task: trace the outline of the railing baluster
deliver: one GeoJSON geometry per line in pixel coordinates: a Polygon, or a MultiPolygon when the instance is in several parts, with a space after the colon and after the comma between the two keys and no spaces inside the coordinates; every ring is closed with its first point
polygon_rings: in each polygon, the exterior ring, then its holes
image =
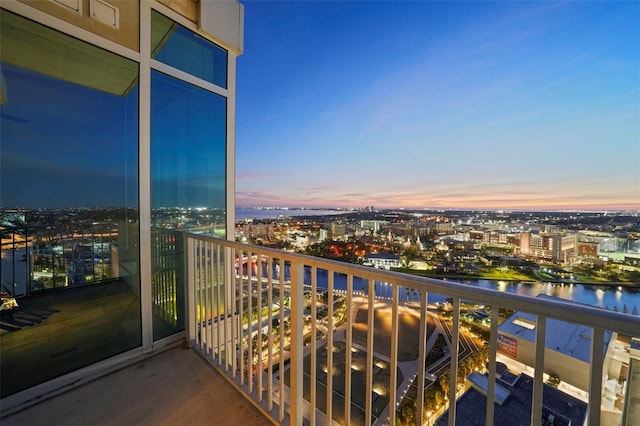
{"type": "Polygon", "coordinates": [[[231,335],[226,332],[231,322],[231,318],[230,313],[233,309],[229,301],[231,297],[232,282],[235,278],[233,275],[233,267],[229,263],[231,249],[218,244],[218,297],[222,315],[221,334],[222,332],[224,358],[223,362],[224,366],[224,371],[228,373],[230,362],[229,346],[228,342],[231,335]]]}
{"type": "Polygon", "coordinates": [[[214,259],[213,246],[211,243],[206,243],[207,251],[207,259],[206,266],[207,272],[205,276],[206,311],[206,322],[208,331],[207,336],[208,341],[207,342],[208,354],[213,360],[215,356],[214,347],[214,342],[213,338],[214,334],[213,299],[213,292],[214,288],[213,283],[213,257],[214,259]]]}
{"type": "Polygon", "coordinates": [[[203,352],[205,355],[209,355],[209,349],[211,345],[209,339],[210,328],[208,320],[208,293],[207,289],[208,283],[208,269],[209,245],[207,242],[203,242],[202,246],[201,261],[201,283],[202,305],[202,310],[203,314],[201,319],[201,323],[203,328],[203,344],[204,342],[203,352]]]}
{"type": "Polygon", "coordinates": [[[591,426],[599,426],[601,414],[601,402],[603,379],[604,347],[604,329],[597,327],[592,328],[591,353],[591,359],[589,385],[588,417],[588,424],[591,426]]]}
{"type": "Polygon", "coordinates": [[[284,390],[285,386],[284,373],[284,353],[285,344],[284,323],[285,319],[284,314],[285,275],[285,261],[281,258],[279,262],[278,276],[279,280],[279,303],[280,307],[279,316],[279,335],[280,339],[279,352],[279,367],[278,371],[279,377],[279,416],[278,421],[283,423],[285,416],[285,411],[284,390]]]}
{"type": "Polygon", "coordinates": [[[365,425],[371,425],[372,407],[373,377],[373,362],[374,340],[374,332],[375,294],[376,286],[374,280],[369,280],[367,307],[367,342],[366,365],[365,378],[366,376],[365,393],[365,425]]]}
{"type": "Polygon", "coordinates": [[[398,331],[399,291],[399,285],[395,283],[392,283],[392,326],[391,330],[390,367],[389,406],[389,425],[396,425],[396,414],[397,384],[398,345],[398,331]]]}
{"type": "Polygon", "coordinates": [[[494,420],[495,395],[496,385],[495,381],[496,373],[497,341],[499,314],[499,307],[492,304],[491,309],[490,343],[488,382],[488,386],[486,406],[486,425],[494,425],[494,420]]]}
{"type": "Polygon", "coordinates": [[[212,303],[210,283],[211,283],[211,275],[210,277],[211,269],[211,244],[206,241],[204,245],[205,249],[205,257],[203,260],[203,290],[205,306],[204,307],[204,322],[206,329],[206,338],[205,353],[211,357],[213,352],[212,333],[213,325],[211,311],[212,313],[212,303]]]}
{"type": "Polygon", "coordinates": [[[309,418],[310,424],[315,425],[316,423],[316,408],[317,376],[316,341],[317,337],[316,328],[317,315],[316,310],[317,280],[317,270],[314,265],[311,269],[311,330],[310,353],[310,407],[309,418]]]}
{"type": "Polygon", "coordinates": [[[188,311],[187,315],[188,321],[188,340],[191,342],[195,341],[196,337],[196,322],[195,291],[195,273],[194,269],[195,261],[195,248],[196,240],[192,238],[187,238],[186,248],[187,254],[187,299],[188,311]]]}
{"type": "Polygon", "coordinates": [[[243,314],[244,316],[244,280],[243,271],[244,253],[241,249],[237,251],[238,261],[238,271],[237,302],[237,319],[238,323],[236,326],[238,330],[238,337],[237,344],[239,348],[238,360],[239,362],[238,368],[240,375],[240,384],[244,386],[245,380],[245,368],[244,341],[243,314]]]}
{"type": "Polygon", "coordinates": [[[546,317],[538,314],[537,318],[535,344],[535,356],[534,379],[532,397],[532,416],[531,421],[533,425],[542,424],[542,416],[543,396],[544,384],[543,380],[545,347],[546,343],[546,317]]]}
{"type": "Polygon", "coordinates": [[[418,368],[418,381],[417,386],[418,390],[416,416],[416,424],[421,425],[425,422],[423,420],[424,416],[425,376],[427,349],[427,324],[428,320],[427,307],[427,299],[428,295],[425,290],[419,290],[420,298],[420,306],[419,345],[418,368]]]}
{"type": "Polygon", "coordinates": [[[304,273],[304,264],[292,261],[290,272],[291,272],[291,302],[290,306],[291,312],[290,318],[291,324],[290,331],[291,335],[290,354],[290,390],[289,394],[290,402],[290,421],[292,425],[303,425],[303,406],[303,329],[304,325],[303,321],[304,289],[303,283],[304,273]]]}
{"type": "Polygon", "coordinates": [[[168,306],[170,314],[168,318],[166,316],[164,317],[171,320],[169,321],[174,321],[177,312],[177,308],[175,300],[175,296],[176,286],[177,277],[175,273],[175,259],[171,258],[170,262],[171,266],[169,270],[164,274],[167,278],[165,282],[165,290],[162,295],[163,301],[164,306],[168,306]],[[169,298],[168,295],[174,296],[169,298]]]}
{"type": "MultiPolygon", "coordinates": [[[[201,347],[201,335],[200,312],[199,289],[200,279],[199,275],[200,273],[199,265],[200,259],[200,251],[201,241],[197,240],[195,242],[195,247],[194,268],[195,276],[194,291],[195,289],[194,298],[194,307],[196,315],[195,314],[196,328],[196,338],[195,343],[199,350],[201,347]]],[[[166,292],[167,288],[163,291],[166,292]]]]}
{"type": "Polygon", "coordinates": [[[235,307],[235,285],[234,250],[229,247],[224,247],[224,253],[221,249],[221,288],[222,298],[221,303],[223,304],[224,316],[223,333],[224,337],[225,371],[229,373],[229,367],[234,365],[235,353],[235,343],[233,331],[233,322],[235,307]]]}
{"type": "Polygon", "coordinates": [[[452,319],[452,333],[450,367],[449,390],[448,426],[455,426],[457,395],[457,383],[458,365],[460,334],[460,298],[454,296],[452,303],[453,314],[452,319]]]}
{"type": "Polygon", "coordinates": [[[345,398],[345,424],[350,425],[351,423],[351,375],[352,353],[351,351],[352,347],[352,332],[353,320],[352,316],[353,300],[353,275],[349,274],[347,277],[347,293],[346,332],[345,359],[345,388],[344,392],[345,398]]]}
{"type": "Polygon", "coordinates": [[[230,333],[231,337],[230,348],[227,348],[230,358],[232,376],[235,380],[237,376],[238,364],[237,359],[238,355],[237,348],[240,340],[237,325],[237,300],[238,296],[237,287],[237,279],[239,266],[235,266],[238,258],[238,252],[236,249],[230,248],[228,252],[228,258],[227,262],[230,263],[229,268],[229,275],[231,278],[231,287],[229,290],[229,304],[230,314],[228,318],[230,322],[230,333]]]}
{"type": "Polygon", "coordinates": [[[253,252],[248,250],[247,255],[247,312],[247,362],[246,362],[248,371],[247,374],[248,390],[249,394],[253,394],[253,369],[254,358],[253,351],[253,278],[252,274],[253,264],[252,262],[253,252]]]}
{"type": "Polygon", "coordinates": [[[256,262],[257,274],[256,299],[256,307],[258,312],[257,317],[257,349],[258,358],[257,363],[258,367],[256,372],[257,380],[258,401],[262,403],[263,389],[263,376],[262,372],[263,364],[263,349],[262,327],[263,329],[262,320],[263,322],[262,313],[263,308],[262,297],[263,292],[262,281],[262,262],[261,253],[256,253],[257,258],[256,262]]]}
{"type": "Polygon", "coordinates": [[[215,301],[215,281],[213,275],[214,274],[215,246],[211,243],[207,243],[209,254],[209,259],[208,266],[209,272],[207,275],[207,298],[209,302],[209,313],[207,316],[207,322],[209,326],[209,355],[211,356],[211,360],[215,360],[220,353],[216,345],[218,344],[216,336],[216,328],[218,322],[214,314],[216,308],[215,301]]]}
{"type": "Polygon", "coordinates": [[[207,337],[208,337],[207,308],[207,300],[206,283],[207,279],[206,275],[207,267],[207,251],[208,245],[206,242],[202,242],[200,248],[200,274],[199,272],[200,290],[199,294],[200,300],[200,308],[201,316],[200,314],[201,334],[201,346],[204,354],[208,354],[208,349],[209,343],[207,337]]]}
{"type": "Polygon", "coordinates": [[[226,359],[228,355],[226,352],[226,336],[223,330],[226,328],[226,317],[227,311],[224,307],[224,317],[222,313],[223,309],[221,305],[221,289],[223,288],[221,279],[220,279],[222,270],[221,265],[221,246],[215,243],[215,253],[214,280],[215,296],[216,294],[215,303],[215,315],[217,319],[216,323],[217,337],[216,341],[217,345],[218,366],[222,368],[223,358],[222,354],[224,349],[225,365],[226,363],[226,359]]]}
{"type": "Polygon", "coordinates": [[[199,333],[199,346],[201,350],[205,350],[206,330],[206,326],[203,321],[204,316],[203,311],[204,304],[203,297],[203,271],[204,247],[205,243],[202,241],[200,241],[198,247],[198,253],[197,257],[198,261],[197,266],[197,286],[198,290],[197,295],[198,315],[199,333]]]}
{"type": "MultiPolygon", "coordinates": [[[[157,275],[154,274],[154,278],[156,291],[156,298],[157,306],[163,311],[165,302],[163,296],[161,295],[166,294],[165,283],[165,277],[167,273],[167,269],[164,263],[168,260],[165,251],[163,236],[157,232],[154,241],[156,245],[156,253],[155,257],[159,270],[157,275]]],[[[193,269],[194,274],[192,278],[194,279],[193,283],[193,288],[195,288],[195,269],[193,269]]],[[[192,268],[195,268],[195,257],[192,257],[192,268]]],[[[192,241],[194,248],[194,255],[195,253],[195,248],[196,240],[192,241]]],[[[193,340],[195,342],[196,337],[194,333],[193,340]]],[[[195,313],[195,303],[193,307],[195,313]]]]}
{"type": "Polygon", "coordinates": [[[203,310],[204,306],[203,289],[203,270],[204,248],[205,243],[201,241],[198,248],[198,263],[197,267],[198,273],[198,280],[197,284],[198,288],[197,298],[198,310],[199,338],[200,348],[205,354],[206,327],[203,321],[204,315],[203,310]]]}
{"type": "Polygon", "coordinates": [[[268,322],[268,331],[267,374],[267,409],[270,413],[273,409],[273,274],[272,270],[273,266],[273,260],[271,256],[267,256],[266,259],[267,283],[268,322]]]}
{"type": "Polygon", "coordinates": [[[327,270],[328,282],[328,290],[327,301],[328,305],[327,326],[327,342],[326,346],[327,352],[327,369],[326,384],[327,388],[326,405],[326,422],[327,426],[332,425],[332,410],[333,406],[332,402],[333,398],[333,351],[334,343],[333,339],[334,325],[334,305],[333,307],[334,299],[333,295],[334,285],[334,274],[332,270],[327,270]]]}

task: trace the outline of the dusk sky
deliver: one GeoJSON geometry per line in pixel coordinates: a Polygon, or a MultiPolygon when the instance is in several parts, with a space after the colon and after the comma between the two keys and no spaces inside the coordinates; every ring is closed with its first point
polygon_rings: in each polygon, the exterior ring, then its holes
{"type": "Polygon", "coordinates": [[[237,206],[361,207],[543,209],[640,209],[640,2],[294,2],[242,1],[245,9],[245,49],[237,64],[237,206]]]}

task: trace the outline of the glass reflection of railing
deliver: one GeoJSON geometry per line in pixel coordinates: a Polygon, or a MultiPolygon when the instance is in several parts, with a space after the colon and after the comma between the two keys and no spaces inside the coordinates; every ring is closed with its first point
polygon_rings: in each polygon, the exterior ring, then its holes
{"type": "Polygon", "coordinates": [[[108,281],[118,277],[114,270],[112,253],[118,244],[118,231],[92,232],[75,231],[63,234],[51,234],[50,229],[42,230],[25,227],[11,227],[3,226],[2,231],[2,285],[5,290],[20,296],[44,290],[78,286],[108,281]]]}

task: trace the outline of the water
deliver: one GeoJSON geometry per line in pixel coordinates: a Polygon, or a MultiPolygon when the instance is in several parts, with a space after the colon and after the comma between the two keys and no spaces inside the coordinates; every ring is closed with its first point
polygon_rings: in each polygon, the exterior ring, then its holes
{"type": "Polygon", "coordinates": [[[602,286],[582,284],[565,284],[543,283],[539,282],[531,283],[526,283],[516,282],[510,283],[502,281],[480,280],[462,281],[463,283],[485,288],[496,289],[501,291],[531,296],[535,296],[543,294],[594,306],[610,309],[616,309],[622,312],[626,305],[628,312],[631,312],[634,306],[640,311],[640,288],[634,288],[610,286],[602,286]]]}
{"type": "MultiPolygon", "coordinates": [[[[610,286],[602,286],[582,284],[557,284],[536,282],[532,283],[496,281],[483,279],[469,280],[450,280],[449,281],[506,292],[534,297],[540,294],[556,297],[584,304],[615,310],[622,312],[626,309],[630,314],[635,308],[640,312],[640,288],[634,288],[610,286]]],[[[392,286],[382,282],[375,282],[375,289],[378,297],[391,297],[392,286]]],[[[340,274],[334,274],[334,290],[347,290],[347,276],[340,274]]],[[[328,273],[324,270],[318,270],[317,277],[317,287],[326,289],[328,285],[328,273]]],[[[368,290],[368,281],[354,276],[353,283],[353,290],[359,292],[368,290]]],[[[430,303],[444,302],[448,296],[436,294],[429,294],[428,299],[430,303]]],[[[415,298],[414,294],[401,287],[399,292],[401,300],[415,298]]],[[[311,284],[311,269],[305,268],[304,284],[311,284]]],[[[290,278],[289,269],[285,268],[285,280],[290,278]]],[[[273,276],[278,277],[280,272],[274,269],[273,276]]],[[[266,270],[263,270],[263,276],[266,276],[266,270]]]]}
{"type": "Polygon", "coordinates": [[[301,210],[297,209],[293,210],[289,209],[269,209],[237,208],[236,211],[236,222],[243,221],[247,219],[274,219],[280,216],[284,216],[288,217],[293,216],[311,216],[334,215],[338,215],[346,213],[348,211],[340,210],[301,210]]]}

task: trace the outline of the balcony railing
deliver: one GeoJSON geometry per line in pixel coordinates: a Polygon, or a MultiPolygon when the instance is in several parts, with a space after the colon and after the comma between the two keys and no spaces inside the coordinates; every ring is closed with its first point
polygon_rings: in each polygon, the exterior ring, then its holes
{"type": "Polygon", "coordinates": [[[449,362],[483,349],[461,320],[461,304],[472,302],[483,307],[490,320],[486,326],[488,337],[483,350],[487,351],[485,424],[494,424],[495,404],[500,392],[496,380],[499,351],[498,327],[505,310],[534,314],[534,363],[528,367],[532,373],[531,424],[539,425],[548,420],[543,401],[547,324],[551,319],[580,325],[591,329],[588,364],[588,387],[582,395],[587,402],[586,417],[588,425],[601,425],[605,355],[609,344],[616,335],[635,336],[640,335],[640,317],[555,299],[530,297],[445,281],[392,272],[185,233],[188,317],[188,338],[213,365],[230,379],[245,396],[261,407],[276,423],[301,424],[394,424],[403,411],[400,403],[413,382],[414,403],[411,407],[416,424],[426,424],[447,410],[448,425],[456,424],[456,397],[463,391],[464,379],[459,379],[459,362],[449,362]],[[425,385],[447,373],[452,380],[443,383],[448,394],[438,413],[425,407],[425,385]],[[428,364],[434,326],[439,328],[446,342],[445,356],[436,362],[428,364]],[[439,318],[432,302],[434,295],[447,299],[451,321],[439,318]]]}

